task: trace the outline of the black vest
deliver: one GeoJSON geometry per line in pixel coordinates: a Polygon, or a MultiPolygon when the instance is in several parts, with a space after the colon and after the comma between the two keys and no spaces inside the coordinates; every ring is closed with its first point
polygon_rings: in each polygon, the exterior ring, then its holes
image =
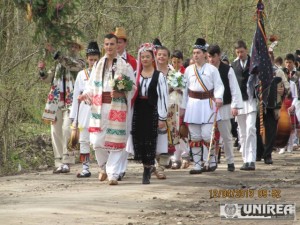
{"type": "MultiPolygon", "coordinates": [[[[289,72],[287,68],[283,68],[283,72],[284,72],[286,76],[288,81],[293,80],[291,81],[295,82],[297,90],[298,98],[299,101],[300,99],[300,90],[299,85],[300,87],[299,81],[300,75],[299,71],[292,71],[292,75],[291,79],[289,76],[289,72]]],[[[291,92],[290,92],[288,97],[291,98],[291,92]]]]}
{"type": "MultiPolygon", "coordinates": [[[[243,69],[240,63],[240,59],[237,60],[232,63],[231,65],[236,75],[237,79],[241,92],[243,100],[243,101],[248,100],[247,87],[247,83],[250,75],[249,71],[250,61],[250,57],[248,56],[246,67],[243,69]]],[[[253,97],[255,98],[255,93],[252,94],[254,95],[253,97]]]]}
{"type": "Polygon", "coordinates": [[[231,103],[232,99],[231,91],[230,90],[228,74],[229,72],[230,66],[226,64],[221,61],[219,67],[219,71],[221,79],[223,83],[225,90],[224,88],[223,103],[224,105],[229,104],[231,103]]]}
{"type": "Polygon", "coordinates": [[[277,86],[282,80],[282,78],[280,77],[273,77],[273,80],[272,80],[270,85],[269,92],[267,100],[267,105],[266,107],[270,109],[279,109],[281,107],[281,103],[280,106],[277,101],[277,86]]]}
{"type": "Polygon", "coordinates": [[[157,90],[158,81],[160,72],[156,70],[155,70],[152,77],[151,81],[149,85],[148,92],[148,103],[153,106],[157,106],[158,97],[157,90]]]}

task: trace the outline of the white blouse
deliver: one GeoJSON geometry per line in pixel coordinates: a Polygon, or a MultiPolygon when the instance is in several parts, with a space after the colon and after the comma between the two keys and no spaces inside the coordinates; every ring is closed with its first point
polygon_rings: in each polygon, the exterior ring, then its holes
{"type": "Polygon", "coordinates": [[[290,80],[290,88],[291,94],[293,101],[292,100],[292,105],[296,105],[296,104],[298,100],[297,86],[296,86],[295,82],[290,80]]]}
{"type": "Polygon", "coordinates": [[[70,118],[73,119],[76,117],[78,105],[78,96],[86,90],[90,75],[90,70],[84,69],[86,70],[81,70],[78,74],[76,78],[75,85],[74,83],[73,100],[72,107],[70,113],[70,118]]]}
{"type": "MultiPolygon", "coordinates": [[[[159,120],[166,120],[167,118],[168,97],[168,88],[165,76],[160,72],[158,80],[157,90],[158,98],[157,106],[159,118],[159,120]]],[[[140,78],[140,94],[143,96],[148,96],[148,91],[150,83],[151,83],[152,77],[146,78],[141,75],[140,78]]]]}
{"type": "MultiPolygon", "coordinates": [[[[188,123],[199,124],[205,124],[213,122],[213,117],[211,116],[215,111],[215,105],[213,101],[213,107],[211,108],[209,99],[204,99],[190,98],[188,95],[188,89],[199,92],[203,92],[205,91],[199,82],[194,69],[194,65],[190,65],[190,66],[186,68],[184,75],[187,81],[187,85],[183,92],[183,99],[182,103],[181,108],[186,109],[185,114],[184,121],[188,123]]],[[[205,63],[200,70],[197,68],[199,74],[203,82],[208,90],[214,90],[214,98],[223,99],[224,87],[223,83],[220,76],[218,69],[214,66],[207,63],[205,63]]],[[[217,120],[221,119],[220,118],[219,113],[217,120]]]]}

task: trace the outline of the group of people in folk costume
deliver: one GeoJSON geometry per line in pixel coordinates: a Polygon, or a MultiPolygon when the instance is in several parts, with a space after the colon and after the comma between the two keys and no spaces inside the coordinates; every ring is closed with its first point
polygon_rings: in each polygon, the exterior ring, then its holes
{"type": "MultiPolygon", "coordinates": [[[[266,138],[266,143],[262,144],[257,133],[257,101],[255,91],[250,92],[248,86],[250,58],[244,41],[238,41],[235,45],[237,59],[230,65],[222,60],[221,50],[218,45],[208,45],[204,39],[198,38],[193,46],[192,58],[184,68],[182,53],[177,50],[172,53],[156,39],[153,43],[145,43],[140,46],[136,59],[126,51],[127,37],[124,28],[118,27],[114,33],[107,34],[104,38],[103,46],[105,54],[102,58],[97,42],[89,42],[86,51],[86,62],[77,54],[84,48],[78,41],[72,41],[69,46],[69,55],[62,54],[51,46],[47,46],[47,50],[53,54],[56,64],[54,69],[46,71],[44,62],[39,63],[39,74],[42,80],[51,83],[51,88],[43,115],[43,119],[51,122],[51,133],[55,162],[54,174],[70,173],[70,164],[75,163],[74,151],[68,151],[68,141],[70,137],[71,127],[77,124],[80,129],[80,160],[82,164],[82,171],[77,174],[78,178],[90,177],[90,145],[93,148],[100,171],[99,176],[100,181],[108,180],[109,185],[115,185],[125,177],[128,155],[132,154],[135,160],[143,164],[144,169],[142,183],[150,184],[151,174],[155,174],[158,179],[166,179],[163,160],[171,154],[172,169],[188,168],[192,160],[194,165],[189,174],[197,174],[216,170],[218,162],[216,155],[218,148],[216,131],[220,133],[228,166],[227,170],[233,172],[235,168],[231,127],[233,117],[238,124],[239,141],[244,163],[240,170],[255,170],[255,163],[263,158],[266,164],[273,163],[271,156],[275,136],[269,132],[266,138]],[[167,80],[170,73],[179,72],[184,78],[184,88],[175,88],[167,80]],[[112,84],[113,80],[124,77],[132,83],[132,89],[125,91],[116,90],[112,84]],[[182,124],[188,124],[188,138],[179,131],[182,124]]],[[[274,132],[279,117],[277,112],[282,100],[292,115],[298,107],[299,75],[293,64],[296,60],[289,53],[285,59],[287,66],[284,70],[280,65],[274,64],[274,77],[280,77],[273,88],[276,94],[272,100],[278,103],[274,108],[265,110],[265,117],[269,118],[268,125],[274,132]]],[[[288,151],[294,140],[295,132],[291,132],[288,151]]]]}

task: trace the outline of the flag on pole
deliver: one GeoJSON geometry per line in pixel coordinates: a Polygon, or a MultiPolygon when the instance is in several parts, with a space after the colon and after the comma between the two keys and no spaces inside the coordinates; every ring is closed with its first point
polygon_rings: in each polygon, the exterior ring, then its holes
{"type": "MultiPolygon", "coordinates": [[[[266,106],[269,92],[268,89],[270,85],[273,78],[273,69],[271,59],[268,52],[267,39],[264,27],[264,12],[263,14],[264,6],[261,0],[259,0],[257,4],[257,25],[253,40],[252,46],[251,50],[250,65],[249,71],[252,76],[257,76],[262,86],[262,98],[266,106]]],[[[251,80],[256,80],[254,79],[248,79],[251,80]]]]}

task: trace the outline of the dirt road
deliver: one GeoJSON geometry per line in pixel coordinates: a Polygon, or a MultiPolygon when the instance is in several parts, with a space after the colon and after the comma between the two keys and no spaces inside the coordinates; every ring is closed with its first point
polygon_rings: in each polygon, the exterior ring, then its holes
{"type": "MultiPolygon", "coordinates": [[[[274,153],[274,165],[267,165],[262,162],[256,163],[257,169],[251,172],[241,171],[237,169],[242,165],[240,153],[236,152],[236,172],[227,172],[224,158],[216,172],[197,175],[188,175],[189,169],[183,170],[166,170],[167,180],[158,180],[153,176],[150,185],[141,185],[141,178],[142,169],[140,165],[130,161],[126,177],[116,186],[110,186],[105,182],[100,183],[97,179],[98,174],[95,162],[91,166],[92,177],[85,179],[79,179],[74,176],[80,168],[79,164],[72,167],[70,174],[53,175],[51,171],[38,172],[0,178],[0,224],[7,225],[23,224],[28,225],[56,224],[63,225],[76,224],[113,225],[167,225],[234,224],[248,225],[253,224],[278,224],[283,225],[300,224],[299,215],[296,221],[278,220],[220,220],[220,203],[287,203],[285,202],[300,204],[300,152],[296,151],[291,154],[280,155],[274,153]],[[241,198],[227,198],[214,196],[210,190],[221,190],[228,189],[253,191],[254,196],[241,198]],[[266,190],[267,195],[263,196],[266,190]]],[[[297,210],[298,216],[300,209],[299,205],[297,210]]]]}

